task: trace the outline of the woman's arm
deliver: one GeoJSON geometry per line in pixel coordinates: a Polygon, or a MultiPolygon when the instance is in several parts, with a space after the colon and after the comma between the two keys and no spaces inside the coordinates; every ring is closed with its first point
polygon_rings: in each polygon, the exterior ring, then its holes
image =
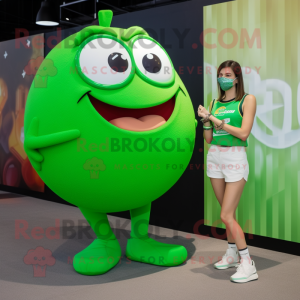
{"type": "MultiPolygon", "coordinates": [[[[244,141],[246,141],[248,137],[249,136],[253,125],[254,119],[256,112],[256,99],[254,95],[247,95],[244,100],[243,119],[241,128],[236,127],[229,125],[225,123],[222,129],[244,141]]],[[[219,120],[213,116],[209,116],[211,117],[209,119],[217,125],[221,125],[221,120],[219,120]]]]}
{"type": "MultiPolygon", "coordinates": [[[[204,133],[203,131],[203,136],[208,144],[210,144],[213,138],[213,128],[212,128],[208,130],[204,130],[203,128],[204,133]]],[[[211,122],[209,121],[204,123],[203,124],[203,125],[208,127],[211,126],[211,122]]],[[[209,107],[209,112],[211,113],[212,102],[214,101],[211,101],[209,107]]]]}

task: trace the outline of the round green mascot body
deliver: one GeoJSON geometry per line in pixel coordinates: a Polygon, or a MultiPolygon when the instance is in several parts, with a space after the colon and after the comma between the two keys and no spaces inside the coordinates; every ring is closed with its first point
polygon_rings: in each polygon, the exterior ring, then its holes
{"type": "MultiPolygon", "coordinates": [[[[40,66],[30,89],[26,105],[24,126],[25,138],[24,147],[33,166],[45,183],[63,199],[77,206],[83,211],[106,213],[137,209],[147,206],[173,186],[187,167],[193,151],[195,136],[195,121],[193,108],[187,90],[176,72],[168,55],[161,45],[153,39],[141,28],[136,26],[125,29],[109,27],[112,17],[111,11],[99,11],[99,26],[90,26],[60,42],[47,56],[40,66]]],[[[104,273],[99,271],[95,273],[77,269],[80,273],[90,275],[104,273]]]]}

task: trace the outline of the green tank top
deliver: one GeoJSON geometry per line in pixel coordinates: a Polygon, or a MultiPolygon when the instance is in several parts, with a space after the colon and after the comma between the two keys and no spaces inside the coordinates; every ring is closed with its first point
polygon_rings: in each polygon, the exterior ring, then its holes
{"type": "MultiPolygon", "coordinates": [[[[243,116],[242,107],[245,98],[248,94],[246,93],[240,101],[236,100],[226,101],[222,102],[213,100],[212,105],[211,114],[215,117],[220,120],[225,120],[225,123],[232,126],[241,128],[243,116]]],[[[242,141],[241,139],[234,136],[224,130],[216,130],[213,125],[213,139],[211,144],[227,146],[243,146],[248,147],[248,141],[242,141]]]]}

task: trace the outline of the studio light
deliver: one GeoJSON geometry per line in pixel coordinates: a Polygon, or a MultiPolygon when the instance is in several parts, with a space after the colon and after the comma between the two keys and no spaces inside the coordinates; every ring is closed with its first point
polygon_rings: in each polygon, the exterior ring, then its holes
{"type": "Polygon", "coordinates": [[[57,14],[55,11],[55,7],[48,1],[46,0],[41,2],[41,7],[37,15],[36,20],[36,24],[46,26],[54,26],[59,25],[58,21],[57,14]]]}

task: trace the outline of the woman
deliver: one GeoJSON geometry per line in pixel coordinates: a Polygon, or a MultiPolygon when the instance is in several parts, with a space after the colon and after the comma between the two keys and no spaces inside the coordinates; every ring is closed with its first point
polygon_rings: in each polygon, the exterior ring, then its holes
{"type": "Polygon", "coordinates": [[[228,241],[228,248],[224,256],[214,266],[218,269],[226,269],[232,267],[238,266],[235,274],[230,277],[231,281],[238,282],[247,282],[258,278],[254,262],[250,257],[244,234],[240,226],[236,221],[236,211],[243,189],[248,177],[249,171],[246,150],[248,145],[247,139],[251,131],[256,111],[256,99],[254,95],[245,94],[241,67],[237,62],[229,60],[222,63],[219,67],[217,73],[219,96],[210,103],[210,114],[201,104],[198,109],[198,114],[202,119],[204,131],[204,138],[208,144],[212,144],[208,152],[207,159],[207,174],[210,179],[217,199],[221,206],[221,219],[226,226],[226,230],[228,241]]]}

